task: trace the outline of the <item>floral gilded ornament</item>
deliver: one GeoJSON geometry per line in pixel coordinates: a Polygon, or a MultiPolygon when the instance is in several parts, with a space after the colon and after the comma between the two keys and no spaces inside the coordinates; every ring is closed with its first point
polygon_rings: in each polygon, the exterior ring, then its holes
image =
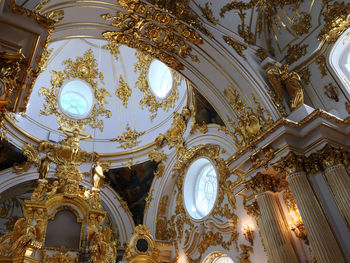
{"type": "Polygon", "coordinates": [[[235,142],[235,144],[239,149],[244,147],[248,145],[253,142],[255,138],[264,131],[268,129],[273,122],[270,112],[264,110],[261,106],[260,102],[252,94],[253,101],[256,106],[256,110],[246,104],[246,102],[241,99],[240,95],[237,90],[232,87],[228,87],[224,91],[224,95],[228,100],[232,109],[235,113],[237,121],[229,117],[229,121],[234,130],[235,133],[229,132],[235,142]]]}
{"type": "Polygon", "coordinates": [[[117,137],[117,138],[110,140],[113,141],[118,141],[121,145],[118,147],[126,149],[128,148],[132,148],[136,146],[141,142],[136,140],[138,139],[137,138],[143,135],[146,132],[136,132],[136,130],[132,131],[129,125],[128,123],[126,126],[126,130],[122,135],[117,137]]]}
{"type": "Polygon", "coordinates": [[[175,101],[179,98],[179,94],[178,87],[181,83],[183,79],[180,74],[173,70],[171,71],[173,78],[173,85],[171,90],[166,98],[161,100],[156,98],[156,97],[151,90],[148,82],[147,77],[148,71],[153,59],[152,57],[148,55],[138,51],[137,50],[136,55],[139,61],[135,64],[134,69],[135,73],[139,71],[139,76],[136,82],[135,87],[139,88],[140,91],[143,92],[143,97],[140,101],[140,105],[142,109],[146,108],[153,114],[150,116],[151,122],[157,115],[157,113],[160,108],[167,112],[169,109],[174,107],[175,101]]]}
{"type": "Polygon", "coordinates": [[[51,73],[51,86],[47,88],[43,86],[39,91],[39,95],[45,96],[45,103],[43,104],[44,108],[40,110],[40,115],[44,115],[46,116],[54,114],[57,118],[57,120],[61,127],[65,129],[78,129],[81,131],[85,129],[88,124],[93,128],[98,128],[103,131],[104,126],[102,117],[111,118],[111,111],[105,108],[105,104],[109,104],[106,100],[107,96],[112,97],[105,88],[98,88],[98,80],[103,84],[104,75],[98,71],[96,61],[90,48],[82,57],[77,56],[74,62],[70,59],[64,61],[65,68],[63,72],[52,70],[51,73]],[[59,90],[62,88],[65,81],[77,78],[79,78],[86,81],[91,86],[94,91],[94,96],[97,102],[93,107],[91,113],[87,118],[81,119],[74,119],[67,116],[58,108],[59,90]]]}
{"type": "Polygon", "coordinates": [[[122,100],[124,106],[127,108],[128,104],[128,100],[131,95],[132,91],[122,77],[121,75],[119,81],[119,86],[116,91],[116,96],[120,99],[122,100]]]}

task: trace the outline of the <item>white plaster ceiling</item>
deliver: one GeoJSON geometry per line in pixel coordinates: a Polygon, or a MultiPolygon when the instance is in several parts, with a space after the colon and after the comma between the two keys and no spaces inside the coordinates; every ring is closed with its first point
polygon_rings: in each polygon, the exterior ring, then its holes
{"type": "Polygon", "coordinates": [[[43,87],[48,88],[51,84],[52,70],[59,72],[63,72],[66,66],[61,63],[68,59],[75,61],[77,56],[82,57],[85,52],[91,49],[97,64],[97,70],[101,72],[104,76],[104,84],[97,78],[97,89],[105,88],[112,97],[105,96],[107,103],[104,107],[111,111],[111,117],[97,117],[104,122],[103,130],[87,125],[85,132],[92,135],[94,139],[89,139],[80,143],[86,151],[93,151],[103,154],[113,154],[132,150],[134,152],[141,148],[146,148],[152,146],[156,137],[161,133],[164,133],[171,125],[174,111],[180,111],[187,103],[187,87],[186,82],[183,78],[181,83],[177,88],[179,92],[179,98],[175,101],[175,105],[167,111],[158,108],[156,117],[151,121],[152,114],[147,107],[141,108],[140,101],[143,96],[143,92],[134,86],[139,76],[139,72],[135,73],[134,66],[138,60],[135,54],[136,50],[130,48],[125,46],[119,46],[120,53],[117,60],[108,49],[102,47],[108,43],[106,41],[97,39],[69,39],[54,42],[49,45],[48,50],[52,49],[46,70],[39,75],[34,86],[25,114],[17,117],[18,121],[16,123],[17,127],[25,131],[39,140],[48,140],[59,141],[66,136],[60,131],[58,131],[59,124],[57,118],[54,114],[47,116],[40,114],[40,110],[44,110],[45,96],[39,94],[39,90],[43,87]],[[132,131],[141,132],[146,132],[135,140],[140,142],[137,146],[125,149],[121,147],[121,143],[117,141],[113,141],[117,136],[121,136],[126,130],[128,124],[132,131]],[[127,106],[124,105],[121,99],[117,97],[116,90],[119,86],[119,80],[121,76],[131,90],[131,95],[127,102],[127,106]]]}

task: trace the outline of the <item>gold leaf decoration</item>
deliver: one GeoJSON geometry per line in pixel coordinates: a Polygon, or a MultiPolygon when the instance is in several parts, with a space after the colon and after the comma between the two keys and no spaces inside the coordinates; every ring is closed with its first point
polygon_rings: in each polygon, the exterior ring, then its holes
{"type": "Polygon", "coordinates": [[[107,49],[109,50],[111,55],[113,55],[116,60],[120,59],[119,58],[120,50],[119,51],[120,44],[112,42],[110,42],[106,45],[102,46],[103,49],[107,49]]]}
{"type": "Polygon", "coordinates": [[[128,100],[131,95],[132,91],[122,77],[121,75],[119,81],[119,86],[116,91],[116,96],[120,99],[122,100],[124,106],[127,108],[127,106],[128,100]]]}
{"type": "Polygon", "coordinates": [[[213,13],[214,12],[210,9],[209,4],[211,3],[207,2],[204,7],[199,6],[199,7],[201,10],[203,14],[206,18],[209,21],[215,25],[218,23],[218,20],[214,18],[213,13]]]}
{"type": "Polygon", "coordinates": [[[164,171],[165,167],[162,161],[166,161],[167,160],[167,156],[163,151],[159,151],[155,149],[151,150],[148,155],[150,159],[151,160],[157,162],[158,164],[156,171],[155,170],[154,174],[156,177],[161,177],[164,171]]]}
{"type": "Polygon", "coordinates": [[[176,57],[177,56],[184,58],[188,57],[197,62],[199,61],[197,56],[193,55],[191,46],[187,42],[197,45],[202,44],[203,40],[201,36],[193,29],[157,6],[150,5],[137,0],[126,0],[118,2],[128,13],[118,11],[116,15],[106,14],[101,15],[102,18],[110,22],[111,26],[115,27],[116,31],[103,32],[103,37],[111,43],[123,44],[140,50],[158,59],[174,69],[181,70],[185,67],[176,57]]]}
{"type": "Polygon", "coordinates": [[[166,98],[162,100],[158,100],[151,90],[148,83],[147,77],[148,71],[152,61],[152,57],[141,52],[137,51],[136,54],[138,61],[135,65],[134,68],[135,73],[138,72],[140,73],[135,85],[143,93],[143,97],[140,102],[140,105],[142,109],[146,107],[152,114],[150,118],[151,122],[157,115],[158,109],[160,108],[167,112],[169,109],[174,107],[176,101],[179,97],[178,87],[181,83],[183,78],[176,71],[172,70],[171,71],[173,78],[173,86],[171,90],[166,98]]]}
{"type": "Polygon", "coordinates": [[[44,115],[46,116],[54,114],[57,118],[57,120],[61,127],[65,129],[72,129],[72,127],[80,130],[84,130],[88,124],[93,128],[99,128],[102,132],[104,126],[102,117],[111,118],[111,110],[105,109],[105,104],[109,104],[106,100],[107,96],[112,97],[105,88],[98,88],[97,80],[104,84],[103,80],[104,78],[103,74],[98,71],[96,61],[90,48],[82,57],[76,57],[75,62],[70,59],[64,61],[62,65],[66,65],[64,70],[62,73],[51,69],[51,86],[47,88],[43,86],[39,91],[39,95],[43,95],[45,98],[45,102],[43,105],[44,109],[40,109],[40,115],[44,115]],[[58,105],[58,99],[59,91],[62,87],[64,82],[75,78],[79,78],[89,83],[94,91],[94,96],[97,102],[93,107],[91,113],[87,118],[78,120],[69,117],[60,111],[58,105]]]}
{"type": "Polygon", "coordinates": [[[126,149],[128,148],[132,148],[136,146],[141,142],[136,140],[138,139],[137,138],[143,135],[146,132],[136,132],[136,130],[132,131],[128,123],[126,126],[126,130],[123,134],[123,135],[117,137],[117,138],[110,140],[113,141],[118,141],[121,145],[118,147],[126,149]]]}
{"type": "Polygon", "coordinates": [[[241,99],[240,95],[237,90],[232,87],[227,87],[229,88],[224,90],[224,95],[228,100],[232,109],[235,113],[237,120],[236,121],[229,117],[229,121],[231,125],[234,129],[234,133],[230,133],[238,149],[246,146],[252,142],[258,135],[269,127],[273,122],[271,115],[268,111],[266,111],[261,107],[260,102],[256,99],[254,95],[252,94],[253,101],[256,106],[256,110],[249,106],[241,99]]]}
{"type": "Polygon", "coordinates": [[[39,68],[41,72],[45,70],[46,70],[48,63],[49,58],[53,50],[53,48],[45,50],[44,51],[41,56],[40,60],[38,64],[38,68],[39,68]]]}
{"type": "Polygon", "coordinates": [[[338,38],[350,25],[350,3],[338,2],[334,2],[334,4],[327,7],[327,11],[323,13],[325,23],[323,28],[317,38],[321,41],[331,42],[335,42],[338,38]]]}
{"type": "Polygon", "coordinates": [[[245,59],[247,59],[246,58],[243,52],[247,47],[246,45],[242,44],[233,38],[234,37],[223,36],[224,41],[234,49],[239,55],[245,59]]]}
{"type": "Polygon", "coordinates": [[[297,61],[301,57],[306,55],[308,44],[301,45],[299,44],[294,44],[296,45],[289,46],[285,58],[284,58],[287,64],[291,64],[297,61]]]}

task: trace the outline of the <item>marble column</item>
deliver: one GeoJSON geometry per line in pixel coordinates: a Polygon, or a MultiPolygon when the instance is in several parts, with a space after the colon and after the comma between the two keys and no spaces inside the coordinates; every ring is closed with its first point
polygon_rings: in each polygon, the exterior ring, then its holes
{"type": "Polygon", "coordinates": [[[350,178],[348,172],[343,164],[338,164],[325,169],[324,174],[327,183],[330,189],[335,202],[339,210],[344,218],[346,222],[348,227],[350,228],[350,178]]]}
{"type": "Polygon", "coordinates": [[[317,199],[305,172],[294,169],[294,172],[290,172],[287,180],[289,183],[289,187],[293,195],[298,208],[305,227],[310,245],[313,251],[318,263],[345,263],[346,261],[342,252],[332,231],[324,213],[317,199]]]}
{"type": "Polygon", "coordinates": [[[281,263],[285,262],[291,263],[295,263],[299,262],[296,254],[292,245],[289,229],[287,229],[285,222],[280,210],[277,198],[273,192],[267,191],[261,193],[256,196],[257,203],[259,207],[260,213],[260,217],[259,224],[261,227],[261,233],[263,236],[264,244],[266,241],[266,250],[270,263],[281,263]]]}

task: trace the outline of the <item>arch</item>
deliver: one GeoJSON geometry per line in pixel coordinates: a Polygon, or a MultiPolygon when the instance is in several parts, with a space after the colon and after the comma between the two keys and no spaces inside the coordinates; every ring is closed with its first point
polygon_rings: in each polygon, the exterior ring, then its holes
{"type": "Polygon", "coordinates": [[[350,100],[350,28],[344,32],[338,39],[333,46],[329,54],[328,61],[332,72],[334,76],[336,76],[339,80],[341,84],[343,90],[344,95],[350,100]]]}
{"type": "Polygon", "coordinates": [[[213,252],[206,256],[202,262],[203,263],[234,263],[234,260],[226,254],[222,252],[213,252]]]}

